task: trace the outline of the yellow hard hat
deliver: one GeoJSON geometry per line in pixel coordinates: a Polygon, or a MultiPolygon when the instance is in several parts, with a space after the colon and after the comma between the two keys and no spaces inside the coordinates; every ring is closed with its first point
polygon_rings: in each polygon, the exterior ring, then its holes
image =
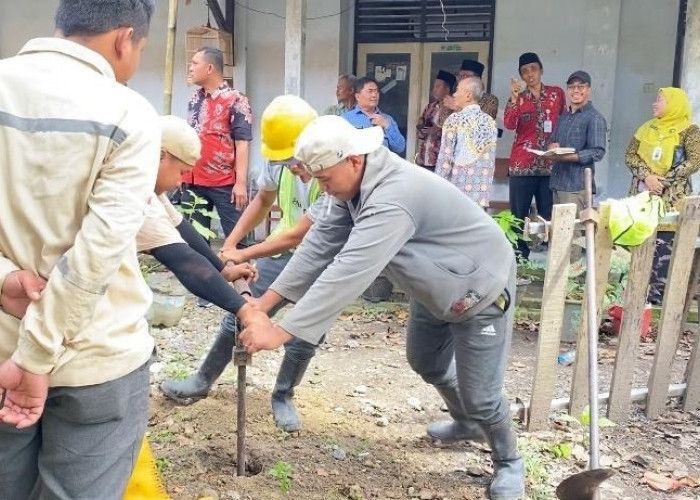
{"type": "Polygon", "coordinates": [[[286,160],[293,157],[296,140],[308,123],[318,116],[316,112],[305,100],[293,95],[285,95],[274,98],[263,112],[261,123],[262,154],[269,160],[274,161],[286,160]]]}

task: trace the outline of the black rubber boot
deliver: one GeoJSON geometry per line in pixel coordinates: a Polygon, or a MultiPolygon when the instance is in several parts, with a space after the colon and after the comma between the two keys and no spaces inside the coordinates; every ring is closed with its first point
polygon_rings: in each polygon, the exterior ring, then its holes
{"type": "Polygon", "coordinates": [[[286,353],[281,364],[274,389],[272,395],[271,402],[274,419],[277,427],[281,430],[288,432],[295,432],[301,430],[301,421],[292,400],[294,395],[294,387],[300,383],[310,362],[310,358],[298,360],[289,355],[289,353],[286,353]]]}
{"type": "Polygon", "coordinates": [[[183,380],[168,379],[163,382],[160,387],[163,394],[169,398],[181,403],[188,404],[207,397],[211,387],[231,361],[235,344],[235,336],[225,331],[220,331],[212,346],[208,352],[203,363],[196,373],[188,378],[183,380]]]}
{"type": "Polygon", "coordinates": [[[427,432],[430,437],[445,443],[451,443],[466,440],[481,442],[485,442],[487,438],[481,425],[467,417],[464,411],[459,394],[458,385],[455,383],[445,387],[440,387],[436,386],[437,391],[445,402],[452,419],[439,421],[428,424],[427,428],[427,432]]]}
{"type": "Polygon", "coordinates": [[[494,468],[494,475],[489,489],[490,499],[495,500],[518,500],[524,497],[525,485],[524,487],[525,470],[524,461],[517,449],[517,437],[508,418],[500,423],[490,426],[487,431],[488,440],[492,451],[492,457],[494,468]]]}

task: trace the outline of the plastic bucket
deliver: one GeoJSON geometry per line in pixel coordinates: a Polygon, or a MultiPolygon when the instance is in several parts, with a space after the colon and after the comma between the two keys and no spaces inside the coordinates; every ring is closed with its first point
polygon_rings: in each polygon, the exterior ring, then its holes
{"type": "MultiPolygon", "coordinates": [[[[621,323],[624,313],[623,307],[619,305],[613,305],[608,310],[608,314],[612,320],[612,331],[614,335],[619,335],[621,326],[621,323]]],[[[640,339],[645,340],[648,334],[651,325],[652,311],[651,304],[646,304],[642,319],[640,331],[640,339]]]]}

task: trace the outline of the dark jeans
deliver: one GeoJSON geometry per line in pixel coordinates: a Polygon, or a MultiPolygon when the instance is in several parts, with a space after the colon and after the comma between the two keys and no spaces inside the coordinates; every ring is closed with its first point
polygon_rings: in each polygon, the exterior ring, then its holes
{"type": "Polygon", "coordinates": [[[222,228],[226,238],[230,234],[241,215],[242,211],[237,209],[234,203],[231,202],[231,197],[233,185],[217,187],[209,187],[193,185],[183,185],[183,193],[181,199],[181,203],[192,203],[193,201],[190,191],[199,197],[204,199],[205,203],[197,206],[192,218],[207,228],[210,228],[211,218],[201,213],[198,209],[203,209],[211,212],[215,207],[220,220],[222,228]]]}
{"type": "Polygon", "coordinates": [[[10,500],[44,499],[61,500],[88,499],[121,500],[135,464],[147,425],[149,394],[149,362],[136,370],[118,379],[101,384],[81,387],[54,387],[49,390],[45,410],[38,424],[23,430],[0,424],[0,498],[10,500]]]}
{"type": "MultiPolygon", "coordinates": [[[[553,201],[552,193],[549,187],[550,176],[509,176],[509,195],[510,209],[513,214],[520,219],[523,219],[529,215],[531,204],[534,196],[538,214],[548,221],[551,217],[553,201]]],[[[524,260],[529,257],[530,250],[526,241],[519,237],[517,250],[524,260]]]]}

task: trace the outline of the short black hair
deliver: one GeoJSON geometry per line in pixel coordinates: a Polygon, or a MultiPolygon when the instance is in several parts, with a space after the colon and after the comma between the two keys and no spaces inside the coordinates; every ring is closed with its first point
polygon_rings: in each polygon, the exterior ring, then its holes
{"type": "Polygon", "coordinates": [[[377,80],[370,76],[365,76],[358,78],[354,81],[353,85],[354,89],[354,93],[360,93],[368,83],[374,83],[379,87],[377,80]]]}
{"type": "Polygon", "coordinates": [[[102,34],[123,27],[130,27],[134,29],[133,40],[137,41],[148,35],[149,27],[156,5],[154,0],[60,0],[55,16],[55,27],[67,37],[76,35],[91,36],[102,34]]]}
{"type": "Polygon", "coordinates": [[[217,48],[209,46],[204,46],[197,51],[197,53],[202,53],[206,61],[210,64],[215,66],[219,73],[223,74],[224,68],[223,54],[221,50],[217,48]]]}

